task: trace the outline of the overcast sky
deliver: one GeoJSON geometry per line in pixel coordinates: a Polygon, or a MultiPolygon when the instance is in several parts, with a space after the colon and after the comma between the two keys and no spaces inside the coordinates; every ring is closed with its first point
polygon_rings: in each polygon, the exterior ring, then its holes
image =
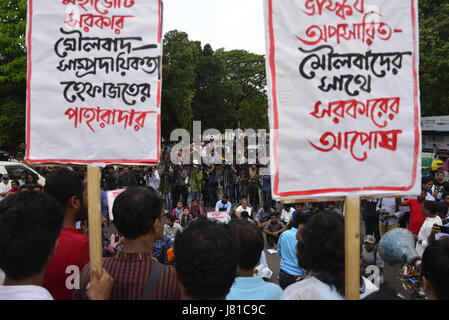
{"type": "Polygon", "coordinates": [[[263,0],[164,0],[164,33],[175,29],[186,32],[189,36],[189,40],[196,40],[201,41],[203,46],[207,43],[211,44],[214,50],[224,47],[226,50],[241,49],[260,54],[265,54],[265,43],[263,9],[263,0]]]}

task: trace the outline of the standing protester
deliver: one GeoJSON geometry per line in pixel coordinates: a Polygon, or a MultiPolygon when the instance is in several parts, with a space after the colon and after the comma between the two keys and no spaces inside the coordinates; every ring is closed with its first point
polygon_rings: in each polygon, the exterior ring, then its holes
{"type": "Polygon", "coordinates": [[[380,240],[379,223],[379,214],[377,210],[377,206],[378,200],[376,199],[370,199],[366,200],[362,200],[361,205],[361,210],[363,219],[365,226],[365,235],[372,235],[375,237],[375,241],[377,244],[380,240]]]}
{"type": "Polygon", "coordinates": [[[152,167],[152,168],[148,170],[144,177],[145,185],[154,189],[154,190],[159,192],[160,181],[160,177],[158,172],[155,167],[152,167]]]}
{"type": "MultiPolygon", "coordinates": [[[[163,235],[164,224],[161,214],[162,208],[159,196],[154,190],[142,187],[132,187],[123,192],[115,199],[113,208],[114,222],[119,232],[125,238],[123,251],[118,253],[116,257],[106,258],[102,261],[104,267],[114,280],[114,285],[110,296],[111,300],[175,300],[180,298],[180,288],[176,273],[173,267],[161,264],[153,259],[153,241],[162,239],[163,235]]],[[[87,299],[87,285],[90,278],[89,263],[82,271],[80,279],[80,289],[74,292],[74,299],[87,299]]]]}
{"type": "Polygon", "coordinates": [[[286,230],[285,225],[281,222],[279,221],[277,213],[272,213],[270,217],[270,219],[263,229],[265,234],[266,234],[266,238],[269,245],[272,249],[276,249],[280,234],[286,230]]]}
{"type": "Polygon", "coordinates": [[[205,219],[199,219],[191,223],[189,227],[181,233],[177,234],[174,245],[175,263],[176,270],[182,285],[182,299],[187,300],[225,300],[234,282],[239,264],[240,252],[240,243],[228,225],[205,219]]]}
{"type": "Polygon", "coordinates": [[[426,194],[427,194],[425,190],[423,190],[420,196],[416,199],[409,199],[405,201],[397,200],[399,206],[410,206],[410,218],[409,222],[408,229],[411,232],[417,237],[418,234],[423,223],[426,218],[422,211],[423,202],[425,201],[426,194]]]}
{"type": "Polygon", "coordinates": [[[60,233],[64,217],[63,207],[50,195],[42,193],[27,192],[17,194],[9,197],[0,203],[0,268],[4,271],[6,276],[4,286],[0,286],[0,300],[53,300],[52,294],[43,287],[43,280],[45,269],[55,249],[57,239],[60,233]]]}
{"type": "Polygon", "coordinates": [[[218,198],[218,179],[217,172],[214,165],[211,166],[207,168],[208,178],[207,184],[208,192],[210,199],[210,203],[213,204],[217,202],[218,198]]]}
{"type": "Polygon", "coordinates": [[[249,170],[249,174],[248,189],[250,203],[256,211],[259,206],[259,195],[260,183],[260,179],[256,165],[257,164],[252,164],[249,170]]]}
{"type": "Polygon", "coordinates": [[[259,263],[264,246],[264,238],[259,228],[253,224],[243,221],[234,220],[230,223],[230,227],[239,240],[241,249],[237,275],[226,300],[279,300],[281,296],[282,292],[280,287],[272,283],[266,282],[260,277],[254,275],[256,267],[259,263]]]}
{"type": "Polygon", "coordinates": [[[425,249],[428,245],[428,240],[432,232],[432,229],[434,225],[442,226],[442,220],[439,215],[441,213],[440,206],[434,201],[425,201],[423,205],[422,212],[426,217],[425,221],[422,225],[418,234],[416,246],[416,250],[421,258],[425,249]]]}
{"type": "Polygon", "coordinates": [[[309,270],[311,277],[295,283],[284,290],[281,300],[343,300],[345,292],[345,270],[344,231],[344,220],[342,216],[333,212],[323,211],[322,212],[312,215],[300,234],[297,253],[300,266],[309,270]]]}
{"type": "Polygon", "coordinates": [[[262,179],[262,186],[263,204],[264,206],[267,205],[271,206],[273,201],[272,202],[271,187],[271,175],[264,175],[262,179]]]}
{"type": "Polygon", "coordinates": [[[449,192],[449,182],[445,182],[445,173],[442,171],[437,171],[436,176],[436,177],[432,191],[433,195],[434,196],[436,200],[442,200],[442,197],[444,193],[449,192]]]}
{"type": "Polygon", "coordinates": [[[304,215],[297,215],[293,220],[291,229],[285,231],[280,235],[277,247],[281,259],[280,263],[279,278],[279,283],[282,289],[284,289],[293,283],[300,281],[304,278],[306,271],[304,268],[299,265],[298,261],[297,252],[296,250],[298,241],[296,236],[298,231],[299,226],[303,227],[307,221],[308,216],[304,215]]]}
{"type": "Polygon", "coordinates": [[[203,175],[198,166],[195,165],[190,178],[191,198],[193,200],[197,200],[197,201],[201,199],[201,191],[202,185],[203,175]]]}
{"type": "Polygon", "coordinates": [[[398,210],[397,202],[395,198],[380,198],[377,204],[376,210],[379,215],[379,223],[380,235],[382,236],[389,231],[395,228],[399,227],[399,220],[402,215],[402,212],[398,210]]]}
{"type": "Polygon", "coordinates": [[[76,228],[77,221],[83,221],[87,219],[87,190],[85,178],[83,173],[79,171],[73,171],[63,168],[52,172],[46,181],[45,192],[53,196],[61,205],[65,209],[63,224],[55,253],[46,269],[44,279],[44,286],[52,295],[57,300],[72,300],[73,290],[66,287],[66,280],[69,275],[67,272],[69,266],[76,266],[80,271],[89,262],[89,241],[88,237],[82,234],[82,230],[76,228]]]}
{"type": "Polygon", "coordinates": [[[113,167],[111,166],[107,166],[104,170],[104,184],[106,191],[119,189],[118,188],[117,183],[118,177],[113,167]]]}
{"type": "Polygon", "coordinates": [[[1,201],[5,198],[7,193],[11,188],[11,182],[9,179],[9,178],[8,174],[6,174],[2,176],[2,180],[0,183],[0,201],[1,201]]]}
{"type": "Polygon", "coordinates": [[[123,167],[121,172],[119,176],[118,175],[117,187],[120,188],[126,188],[132,186],[137,186],[138,184],[137,180],[134,174],[130,172],[130,168],[128,167],[123,167]]]}
{"type": "Polygon", "coordinates": [[[172,168],[170,163],[170,165],[165,166],[163,171],[161,175],[160,188],[159,190],[161,194],[161,197],[164,201],[164,207],[166,211],[167,212],[171,212],[171,211],[173,207],[172,197],[172,193],[174,177],[174,173],[172,168]]]}

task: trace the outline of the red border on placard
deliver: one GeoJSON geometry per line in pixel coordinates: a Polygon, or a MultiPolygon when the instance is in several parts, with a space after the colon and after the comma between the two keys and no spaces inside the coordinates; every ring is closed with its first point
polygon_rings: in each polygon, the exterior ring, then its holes
{"type": "MultiPolygon", "coordinates": [[[[28,67],[27,74],[27,96],[26,113],[27,117],[26,124],[26,152],[25,161],[32,163],[87,163],[85,164],[94,163],[117,163],[126,164],[141,163],[156,164],[160,162],[160,157],[161,131],[160,114],[158,114],[157,121],[157,159],[138,159],[134,160],[126,159],[113,159],[91,160],[60,159],[30,159],[30,151],[31,107],[31,88],[32,62],[32,34],[33,12],[33,0],[28,0],[28,8],[29,12],[28,19],[29,26],[27,43],[28,47],[27,54],[27,63],[28,67]]],[[[161,8],[162,4],[162,0],[158,0],[158,24],[157,37],[159,45],[161,41],[162,19],[162,12],[161,8]]],[[[157,99],[158,100],[157,104],[160,105],[161,88],[160,83],[163,80],[159,80],[158,86],[157,99]]]]}
{"type": "Polygon", "coordinates": [[[314,195],[322,193],[350,192],[365,191],[409,191],[416,185],[417,167],[418,163],[420,139],[419,124],[419,102],[418,95],[419,89],[417,65],[417,50],[416,15],[415,0],[410,0],[411,4],[411,12],[413,35],[413,44],[414,48],[413,61],[414,97],[414,128],[415,137],[413,169],[411,177],[411,186],[403,187],[378,186],[351,188],[337,188],[323,189],[296,191],[279,193],[279,171],[278,150],[279,136],[278,132],[279,128],[278,107],[276,89],[276,75],[275,52],[275,39],[273,23],[273,0],[268,0],[268,17],[269,39],[269,61],[272,89],[273,122],[274,126],[273,149],[275,168],[273,185],[274,184],[273,194],[280,197],[297,196],[305,196],[314,195]]]}

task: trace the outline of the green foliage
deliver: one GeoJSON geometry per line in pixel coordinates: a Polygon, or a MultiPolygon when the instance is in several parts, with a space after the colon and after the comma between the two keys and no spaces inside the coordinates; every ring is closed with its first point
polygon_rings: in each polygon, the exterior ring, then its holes
{"type": "Polygon", "coordinates": [[[449,115],[449,2],[446,0],[420,0],[420,78],[422,116],[449,115]]]}

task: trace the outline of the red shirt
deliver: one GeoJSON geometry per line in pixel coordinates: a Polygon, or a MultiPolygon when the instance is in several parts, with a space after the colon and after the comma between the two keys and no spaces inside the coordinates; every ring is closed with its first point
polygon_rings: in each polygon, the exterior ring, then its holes
{"type": "Polygon", "coordinates": [[[426,218],[426,217],[422,212],[422,203],[418,202],[418,200],[416,199],[410,199],[405,201],[405,202],[410,208],[410,219],[409,221],[408,230],[414,233],[418,234],[426,218]]]}
{"type": "MultiPolygon", "coordinates": [[[[70,276],[74,274],[72,270],[66,273],[67,266],[74,265],[79,268],[80,274],[84,267],[89,261],[89,244],[88,237],[81,234],[81,230],[70,228],[62,228],[58,241],[56,253],[52,258],[45,272],[43,285],[52,295],[55,300],[71,300],[72,298],[73,289],[67,289],[66,284],[66,279],[70,276]]],[[[68,283],[74,284],[72,280],[68,283]]]]}

